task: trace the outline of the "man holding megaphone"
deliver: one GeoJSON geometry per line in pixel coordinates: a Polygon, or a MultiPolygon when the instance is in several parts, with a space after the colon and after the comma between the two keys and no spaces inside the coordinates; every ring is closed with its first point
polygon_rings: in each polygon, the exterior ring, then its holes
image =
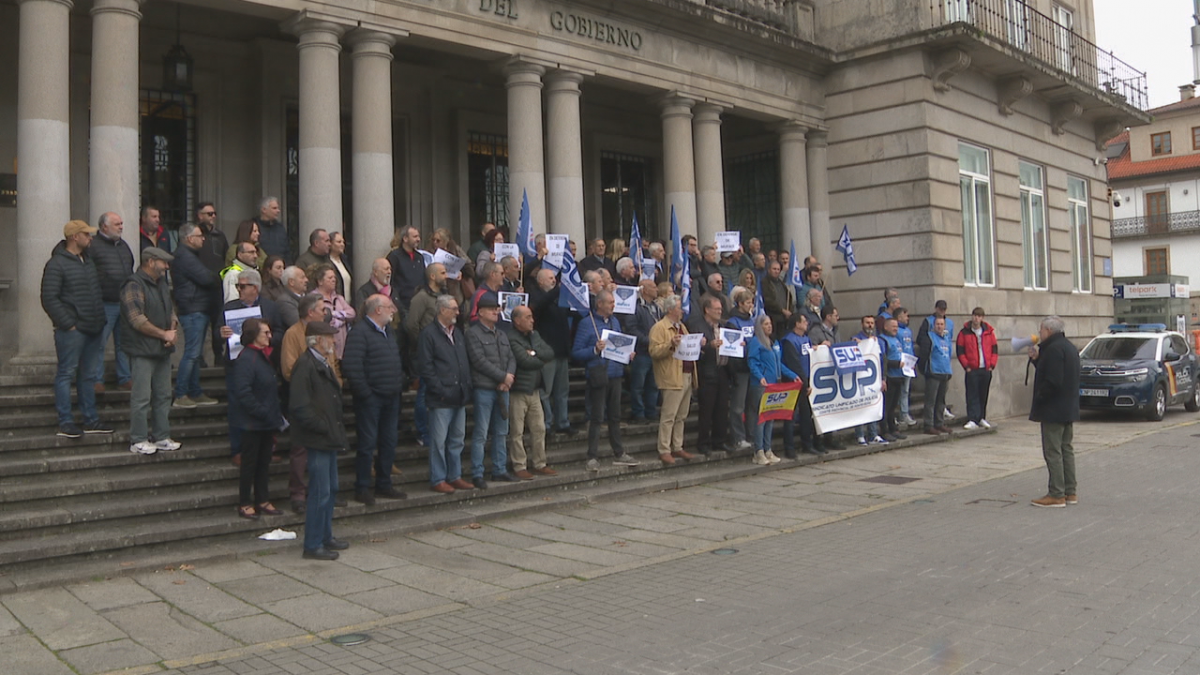
{"type": "Polygon", "coordinates": [[[1028,346],[1028,354],[1036,370],[1029,420],[1040,423],[1043,452],[1049,475],[1047,495],[1031,502],[1034,506],[1055,508],[1078,503],[1073,442],[1073,422],[1080,420],[1080,402],[1078,393],[1080,381],[1080,360],[1078,349],[1065,337],[1063,320],[1055,315],[1042,320],[1039,329],[1039,346],[1028,346]]]}

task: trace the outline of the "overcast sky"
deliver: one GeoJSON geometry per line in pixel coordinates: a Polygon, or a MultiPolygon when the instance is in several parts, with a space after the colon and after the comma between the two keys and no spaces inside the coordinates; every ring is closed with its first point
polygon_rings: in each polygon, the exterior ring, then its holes
{"type": "Polygon", "coordinates": [[[1159,107],[1179,100],[1178,87],[1193,81],[1190,29],[1193,23],[1193,0],[1094,0],[1098,46],[1113,53],[1118,59],[1147,74],[1150,107],[1159,107]]]}

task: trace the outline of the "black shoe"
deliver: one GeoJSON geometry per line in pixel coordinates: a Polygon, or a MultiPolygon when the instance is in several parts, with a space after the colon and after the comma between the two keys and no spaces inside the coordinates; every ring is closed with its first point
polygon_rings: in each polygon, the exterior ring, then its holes
{"type": "Polygon", "coordinates": [[[335,507],[339,508],[348,506],[348,502],[344,499],[335,498],[334,505],[335,507]]]}
{"type": "Polygon", "coordinates": [[[839,441],[835,440],[831,440],[827,445],[829,449],[834,450],[842,450],[847,449],[845,445],[839,441]]]}
{"type": "Polygon", "coordinates": [[[795,449],[785,449],[784,454],[786,459],[790,460],[794,460],[798,458],[797,453],[795,449]]]}
{"type": "Polygon", "coordinates": [[[406,493],[397,489],[394,487],[387,487],[389,488],[381,489],[377,488],[374,493],[376,497],[387,499],[406,499],[407,497],[406,493]]]}
{"type": "Polygon", "coordinates": [[[350,543],[346,541],[331,537],[329,540],[324,543],[323,548],[332,551],[340,551],[348,549],[350,547],[350,543]]]}
{"type": "Polygon", "coordinates": [[[646,424],[648,421],[646,417],[642,416],[637,416],[632,419],[633,424],[646,424]]]}
{"type": "Polygon", "coordinates": [[[85,434],[110,434],[114,433],[114,429],[110,426],[102,422],[98,421],[90,424],[86,424],[83,428],[85,434]]]}
{"type": "Polygon", "coordinates": [[[900,440],[904,440],[908,438],[908,436],[897,432],[892,435],[897,439],[900,440]]]}
{"type": "Polygon", "coordinates": [[[290,506],[293,512],[298,515],[304,515],[306,511],[306,502],[301,500],[291,500],[290,506]]]}
{"type": "Polygon", "coordinates": [[[70,424],[60,425],[57,435],[59,437],[75,439],[81,438],[84,434],[83,430],[75,424],[71,423],[70,424]]]}
{"type": "Polygon", "coordinates": [[[894,442],[900,439],[898,437],[896,434],[888,433],[884,433],[882,436],[886,441],[890,442],[894,442]]]}
{"type": "Polygon", "coordinates": [[[355,492],[354,500],[369,506],[373,506],[376,502],[375,498],[370,491],[360,489],[355,492]]]}
{"type": "Polygon", "coordinates": [[[491,481],[506,482],[519,482],[520,479],[516,477],[510,473],[506,473],[498,474],[493,473],[491,477],[491,481]]]}
{"type": "Polygon", "coordinates": [[[331,551],[324,547],[313,550],[304,550],[302,556],[305,559],[310,559],[328,561],[334,561],[338,559],[339,555],[336,551],[331,551]]]}
{"type": "Polygon", "coordinates": [[[487,483],[483,477],[476,477],[471,481],[475,488],[480,489],[487,489],[488,487],[487,483]]]}

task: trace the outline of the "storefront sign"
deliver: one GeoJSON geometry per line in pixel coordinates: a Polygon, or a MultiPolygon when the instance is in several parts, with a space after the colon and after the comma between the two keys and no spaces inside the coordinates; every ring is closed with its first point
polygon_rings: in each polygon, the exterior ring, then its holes
{"type": "Polygon", "coordinates": [[[1175,289],[1173,284],[1156,283],[1158,284],[1123,284],[1114,286],[1114,297],[1118,299],[1138,299],[1161,298],[1170,298],[1175,289]]]}
{"type": "Polygon", "coordinates": [[[623,48],[627,48],[637,51],[641,49],[643,42],[642,35],[638,31],[568,11],[553,10],[550,14],[550,25],[555,31],[559,31],[574,35],[581,39],[587,39],[623,48]]]}

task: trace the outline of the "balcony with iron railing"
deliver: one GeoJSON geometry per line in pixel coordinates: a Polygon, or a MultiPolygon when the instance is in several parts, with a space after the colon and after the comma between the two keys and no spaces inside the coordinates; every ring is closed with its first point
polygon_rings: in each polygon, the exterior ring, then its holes
{"type": "Polygon", "coordinates": [[[1200,210],[1166,214],[1117,219],[1113,220],[1111,230],[1113,239],[1200,233],[1200,210]]]}
{"type": "Polygon", "coordinates": [[[1033,59],[1040,64],[1095,91],[1113,102],[1145,111],[1149,105],[1146,75],[1088,40],[1071,28],[1038,11],[1021,0],[930,0],[930,16],[934,28],[963,24],[978,32],[980,36],[998,42],[1017,53],[1033,59]]]}

